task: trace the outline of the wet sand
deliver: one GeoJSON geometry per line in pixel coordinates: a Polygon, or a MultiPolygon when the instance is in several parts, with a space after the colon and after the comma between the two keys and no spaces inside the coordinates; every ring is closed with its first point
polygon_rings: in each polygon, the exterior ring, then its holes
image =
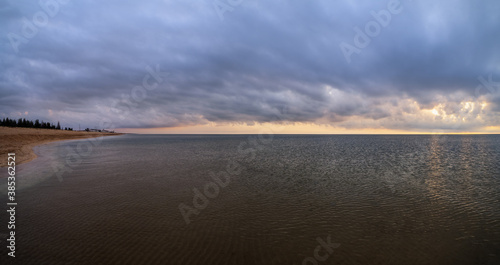
{"type": "MultiPolygon", "coordinates": [[[[121,135],[121,133],[106,133],[96,132],[74,131],[57,130],[49,129],[21,128],[0,127],[0,157],[7,157],[8,153],[16,153],[16,163],[17,165],[31,161],[37,157],[33,151],[33,147],[51,142],[65,140],[70,140],[90,138],[105,136],[121,135]]],[[[0,167],[5,167],[7,164],[7,159],[0,159],[0,167]]]]}

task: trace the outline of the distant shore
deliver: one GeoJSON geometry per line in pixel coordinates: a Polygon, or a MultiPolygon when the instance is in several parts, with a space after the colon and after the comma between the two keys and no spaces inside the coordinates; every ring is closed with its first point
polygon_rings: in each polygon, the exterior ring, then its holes
{"type": "Polygon", "coordinates": [[[33,147],[51,142],[65,140],[70,140],[92,138],[103,136],[114,136],[123,134],[121,133],[91,132],[81,131],[72,131],[48,129],[22,128],[16,127],[13,128],[8,127],[0,127],[0,167],[3,167],[7,166],[7,153],[16,153],[16,165],[28,162],[36,158],[37,157],[33,151],[33,147]]]}

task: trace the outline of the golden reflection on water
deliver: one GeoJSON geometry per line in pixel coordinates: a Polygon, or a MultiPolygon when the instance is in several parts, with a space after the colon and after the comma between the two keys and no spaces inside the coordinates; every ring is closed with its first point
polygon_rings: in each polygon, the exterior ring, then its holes
{"type": "Polygon", "coordinates": [[[441,138],[448,136],[433,135],[431,138],[429,148],[429,153],[428,166],[430,170],[426,179],[426,183],[431,197],[435,198],[439,197],[440,192],[444,185],[444,180],[442,177],[443,170],[442,165],[443,158],[442,147],[440,143],[441,138]]]}

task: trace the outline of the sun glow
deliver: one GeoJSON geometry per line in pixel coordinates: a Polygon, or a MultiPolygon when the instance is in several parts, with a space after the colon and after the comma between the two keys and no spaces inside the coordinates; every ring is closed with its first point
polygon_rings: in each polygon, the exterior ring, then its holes
{"type": "MultiPolygon", "coordinates": [[[[325,118],[309,122],[292,122],[280,123],[268,122],[260,123],[255,121],[245,122],[219,122],[204,120],[204,116],[196,117],[203,122],[198,124],[186,125],[181,125],[174,127],[144,128],[121,128],[116,131],[143,134],[258,134],[263,131],[275,134],[444,134],[449,133],[458,134],[495,133],[495,128],[485,128],[483,115],[488,103],[479,101],[465,101],[454,103],[443,102],[425,109],[416,102],[404,105],[409,106],[402,111],[398,105],[387,105],[387,111],[393,113],[399,113],[400,120],[391,128],[386,128],[387,124],[396,122],[388,117],[377,118],[367,117],[362,115],[343,117],[336,121],[331,121],[325,118]],[[436,129],[419,130],[418,126],[423,124],[436,129]],[[468,126],[467,123],[475,123],[474,127],[468,126]]],[[[338,91],[328,86],[325,90],[326,94],[336,94],[338,91]]],[[[330,110],[325,108],[324,115],[328,115],[330,110]]]]}

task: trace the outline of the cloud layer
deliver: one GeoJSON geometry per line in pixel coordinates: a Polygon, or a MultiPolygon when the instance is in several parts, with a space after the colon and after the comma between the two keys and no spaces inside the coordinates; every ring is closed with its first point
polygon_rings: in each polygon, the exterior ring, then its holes
{"type": "Polygon", "coordinates": [[[367,1],[267,1],[253,0],[231,1],[193,0],[149,1],[145,3],[134,1],[40,1],[1,1],[0,16],[0,33],[2,37],[0,53],[0,115],[58,120],[68,125],[94,127],[103,119],[110,119],[116,127],[138,128],[186,126],[213,123],[250,124],[268,122],[292,122],[324,124],[345,128],[379,128],[418,131],[462,131],[479,130],[486,126],[500,126],[500,33],[500,1],[367,1]],[[357,51],[347,56],[341,49],[342,43],[355,47],[357,51]],[[389,6],[398,7],[399,13],[389,13],[389,6]]]}

